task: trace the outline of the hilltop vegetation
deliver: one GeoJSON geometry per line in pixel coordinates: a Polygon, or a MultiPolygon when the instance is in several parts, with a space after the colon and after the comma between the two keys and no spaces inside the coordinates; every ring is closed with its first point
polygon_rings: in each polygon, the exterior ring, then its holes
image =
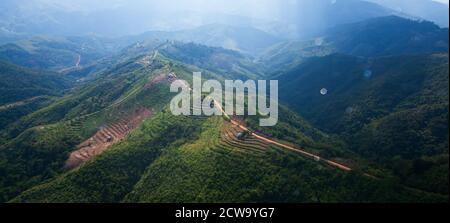
{"type": "Polygon", "coordinates": [[[178,43],[168,44],[158,48],[161,53],[172,59],[220,74],[223,78],[230,79],[241,79],[245,80],[249,79],[257,79],[257,77],[261,75],[260,71],[254,64],[250,58],[238,52],[221,48],[209,47],[193,43],[178,43]]]}
{"type": "Polygon", "coordinates": [[[49,72],[26,69],[0,60],[0,129],[3,130],[10,124],[16,121],[22,117],[32,112],[49,105],[56,98],[63,95],[65,91],[66,91],[74,85],[70,78],[50,72],[49,72]]]}
{"type": "Polygon", "coordinates": [[[171,97],[168,85],[163,85],[148,89],[144,89],[144,85],[150,81],[153,76],[169,72],[164,66],[165,60],[156,59],[147,65],[141,65],[135,62],[130,62],[124,65],[114,73],[75,89],[55,102],[22,118],[1,131],[2,136],[5,143],[0,146],[0,172],[4,173],[1,182],[1,199],[5,201],[32,186],[38,184],[63,172],[62,168],[70,152],[74,150],[75,146],[94,134],[100,127],[116,120],[122,113],[126,113],[142,106],[157,112],[161,110],[168,102],[171,97]]]}
{"type": "MultiPolygon", "coordinates": [[[[65,159],[74,146],[93,133],[96,128],[109,121],[105,118],[140,102],[145,106],[163,105],[167,90],[146,92],[142,89],[151,76],[145,75],[147,70],[157,68],[150,73],[156,74],[169,68],[178,75],[189,74],[187,68],[180,64],[162,58],[153,60],[150,67],[131,63],[119,70],[133,69],[132,73],[105,75],[88,89],[92,88],[91,94],[102,95],[99,83],[116,77],[119,84],[125,82],[120,78],[132,76],[138,78],[123,97],[107,100],[109,104],[124,100],[118,106],[88,108],[82,105],[69,109],[76,112],[65,112],[74,116],[69,115],[57,124],[34,130],[41,133],[28,133],[13,141],[21,145],[10,144],[1,151],[12,150],[20,153],[1,153],[12,161],[21,156],[21,148],[31,149],[35,161],[39,161],[41,169],[37,169],[36,163],[24,163],[2,171],[16,174],[9,175],[23,180],[21,184],[7,187],[4,199],[9,200],[17,194],[21,194],[10,202],[374,202],[378,201],[405,202],[431,202],[446,201],[445,196],[404,188],[398,181],[383,170],[373,169],[363,159],[356,156],[339,140],[328,136],[310,125],[292,112],[282,106],[280,123],[272,129],[259,129],[265,134],[296,145],[329,158],[353,159],[358,165],[365,166],[364,171],[376,171],[383,179],[373,179],[356,172],[346,173],[301,156],[261,142],[253,138],[238,139],[239,130],[230,128],[228,121],[219,117],[195,117],[173,116],[166,108],[149,119],[122,142],[113,146],[100,156],[71,171],[61,172],[61,167],[65,159]],[[88,114],[97,110],[102,112],[79,121],[68,119],[81,114],[88,114]],[[24,168],[36,168],[36,175],[16,171],[24,168]],[[23,142],[37,142],[24,147],[23,142]],[[59,132],[58,137],[53,136],[55,130],[59,132]],[[82,113],[81,107],[88,110],[82,113]],[[79,128],[71,127],[76,123],[79,128]],[[26,135],[33,138],[22,138],[26,135]],[[66,143],[56,145],[62,141],[66,143]]],[[[247,123],[258,130],[251,117],[247,123]]],[[[81,101],[90,101],[86,98],[81,101]]]]}
{"type": "MultiPolygon", "coordinates": [[[[117,38],[77,37],[52,38],[38,37],[0,46],[0,64],[0,202],[183,202],[304,202],[311,203],[334,202],[448,202],[449,130],[449,94],[448,29],[443,29],[430,22],[406,19],[394,16],[378,17],[398,13],[375,4],[356,0],[324,1],[291,1],[286,5],[316,4],[328,13],[318,27],[309,27],[296,20],[290,28],[302,25],[322,34],[310,33],[313,38],[280,42],[280,38],[256,29],[223,25],[204,26],[196,29],[170,32],[153,32],[117,38]],[[279,82],[279,119],[277,125],[270,127],[259,127],[260,116],[207,117],[203,116],[173,116],[168,107],[173,95],[168,86],[179,78],[192,84],[192,72],[201,71],[204,79],[229,80],[275,79],[279,82]],[[355,7],[356,13],[348,16],[348,7],[355,7]]],[[[319,19],[307,14],[312,19],[319,19]]]]}
{"type": "Polygon", "coordinates": [[[19,101],[38,96],[55,96],[60,95],[65,90],[71,87],[71,82],[69,78],[50,72],[32,70],[24,68],[2,61],[0,61],[0,105],[3,105],[19,101]]]}
{"type": "Polygon", "coordinates": [[[315,57],[320,57],[337,53],[362,57],[372,57],[434,53],[448,53],[449,45],[449,41],[448,28],[442,28],[428,21],[420,21],[394,16],[386,16],[337,26],[326,30],[316,37],[309,40],[295,41],[288,41],[277,44],[269,48],[261,54],[258,58],[259,63],[264,66],[270,76],[275,76],[293,69],[296,66],[309,59],[315,57]]]}
{"type": "Polygon", "coordinates": [[[358,56],[370,57],[394,55],[419,54],[423,53],[444,52],[448,52],[449,46],[449,32],[448,28],[441,28],[431,22],[425,21],[418,21],[406,19],[394,16],[390,16],[371,19],[357,23],[339,26],[326,32],[326,40],[330,42],[336,48],[338,52],[358,56]]]}
{"type": "Polygon", "coordinates": [[[335,55],[310,60],[287,73],[279,76],[279,80],[282,84],[281,88],[286,89],[280,96],[283,101],[313,124],[328,133],[337,134],[345,140],[350,148],[367,158],[382,163],[408,179],[418,175],[426,179],[433,176],[442,179],[443,186],[433,184],[426,186],[418,180],[407,181],[419,183],[423,189],[447,194],[448,172],[442,171],[448,164],[444,157],[448,157],[448,84],[448,54],[428,55],[388,57],[375,59],[363,59],[349,56],[335,55]],[[322,88],[328,89],[326,95],[319,94],[322,88]],[[416,168],[414,163],[428,163],[416,168]]]}
{"type": "MultiPolygon", "coordinates": [[[[168,74],[173,72],[178,78],[190,81],[192,71],[200,69],[166,58],[163,54],[172,55],[167,53],[166,48],[155,48],[159,45],[151,45],[146,49],[134,46],[127,50],[124,50],[120,60],[96,73],[94,78],[86,80],[46,107],[34,111],[11,124],[1,131],[3,143],[0,147],[0,172],[5,173],[1,183],[1,200],[6,201],[19,194],[24,190],[47,181],[64,173],[62,168],[70,153],[75,150],[76,145],[91,137],[99,128],[115,121],[122,115],[142,106],[156,113],[162,110],[173,96],[169,91],[168,82],[150,84],[156,76],[168,78],[168,74]],[[161,54],[150,49],[161,50],[161,54]]],[[[215,54],[222,53],[232,55],[240,55],[236,52],[215,48],[210,48],[198,45],[177,43],[172,48],[181,50],[177,52],[183,58],[187,52],[182,50],[197,50],[198,54],[195,61],[204,61],[200,66],[208,65],[207,61],[213,61],[215,54]]],[[[166,133],[154,138],[155,143],[162,142],[166,133]]],[[[212,72],[206,72],[204,76],[217,75],[212,72]]],[[[173,132],[173,136],[178,135],[171,129],[166,129],[173,132]]],[[[171,43],[166,43],[167,47],[172,47],[171,43]]],[[[245,78],[245,74],[243,71],[240,75],[245,78]]],[[[69,72],[68,76],[76,76],[69,72]]],[[[177,124],[174,120],[174,123],[165,127],[177,124]]],[[[196,65],[195,62],[186,61],[196,65]]]]}
{"type": "Polygon", "coordinates": [[[159,114],[145,123],[125,141],[112,148],[102,155],[78,169],[72,171],[62,175],[50,182],[34,188],[17,198],[14,202],[120,202],[123,198],[134,186],[146,169],[159,155],[164,147],[172,146],[175,147],[194,139],[198,133],[200,126],[198,122],[186,118],[170,116],[168,112],[159,114]]]}
{"type": "Polygon", "coordinates": [[[198,44],[202,44],[215,47],[220,47],[245,53],[254,54],[258,53],[264,49],[280,41],[280,39],[262,31],[249,26],[243,27],[237,27],[218,24],[212,24],[193,29],[171,32],[148,32],[140,35],[140,38],[153,39],[171,40],[187,42],[193,42],[198,44]]]}
{"type": "Polygon", "coordinates": [[[10,43],[0,46],[0,59],[25,67],[37,69],[41,69],[57,71],[63,71],[78,66],[89,65],[93,62],[107,55],[115,50],[115,46],[119,43],[110,42],[106,39],[101,39],[94,37],[82,37],[52,38],[42,36],[44,37],[35,37],[27,40],[23,40],[12,43],[10,43]]]}
{"type": "Polygon", "coordinates": [[[235,146],[221,147],[219,143],[223,124],[223,118],[198,119],[187,117],[176,117],[167,112],[163,112],[148,121],[137,131],[124,142],[107,151],[104,155],[75,170],[62,175],[54,180],[27,191],[11,202],[332,202],[365,201],[426,201],[444,199],[430,195],[405,190],[390,183],[375,180],[355,174],[346,174],[304,159],[297,155],[277,150],[271,149],[262,155],[251,151],[248,146],[240,148],[235,146]]]}

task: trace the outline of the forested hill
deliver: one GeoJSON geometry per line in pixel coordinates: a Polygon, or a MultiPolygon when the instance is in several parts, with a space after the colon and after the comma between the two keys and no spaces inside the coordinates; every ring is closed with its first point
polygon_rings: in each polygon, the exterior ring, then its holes
{"type": "Polygon", "coordinates": [[[448,172],[444,171],[448,164],[448,125],[449,85],[448,54],[440,54],[384,57],[373,59],[364,59],[356,57],[335,54],[321,58],[314,58],[286,73],[279,76],[281,100],[308,120],[315,126],[329,133],[337,134],[344,138],[353,150],[366,157],[384,164],[403,177],[409,183],[418,185],[429,190],[448,194],[448,172]],[[421,163],[426,163],[424,168],[421,163]]]}

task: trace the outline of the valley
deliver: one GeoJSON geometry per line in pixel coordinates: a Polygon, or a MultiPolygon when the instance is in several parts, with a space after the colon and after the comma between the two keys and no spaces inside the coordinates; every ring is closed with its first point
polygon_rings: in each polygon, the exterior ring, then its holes
{"type": "MultiPolygon", "coordinates": [[[[156,7],[149,10],[106,6],[96,14],[74,5],[56,5],[50,1],[35,0],[21,7],[11,1],[1,5],[12,13],[0,16],[0,161],[0,202],[5,203],[354,203],[448,203],[449,195],[449,56],[449,32],[442,18],[442,6],[437,3],[419,3],[426,8],[434,8],[438,17],[404,6],[405,10],[393,8],[403,2],[388,3],[378,0],[301,1],[295,0],[285,4],[261,5],[257,7],[272,17],[247,13],[245,7],[218,13],[173,10],[168,13],[156,7]],[[227,114],[223,103],[213,99],[204,92],[199,95],[221,111],[221,116],[208,116],[202,113],[202,107],[192,106],[190,115],[175,115],[171,109],[171,101],[176,95],[170,87],[178,79],[192,93],[196,82],[193,73],[202,73],[200,84],[208,80],[216,80],[223,86],[226,80],[278,80],[277,124],[272,126],[261,126],[261,119],[270,118],[271,114],[263,115],[256,103],[257,114],[227,114]],[[79,26],[83,20],[77,13],[103,19],[112,9],[115,15],[106,20],[95,20],[87,26],[79,26]],[[35,21],[14,19],[13,12],[32,15],[35,21]],[[164,16],[177,13],[187,16],[181,21],[174,21],[164,16]],[[68,28],[64,25],[73,15],[81,18],[68,28]],[[42,5],[41,11],[35,12],[24,10],[32,5],[42,5]],[[130,18],[140,15],[139,20],[124,20],[125,14],[130,18]],[[245,15],[230,15],[231,11],[245,15]]],[[[241,93],[247,97],[250,90],[244,88],[241,93]]],[[[253,105],[244,98],[244,108],[253,105]]]]}

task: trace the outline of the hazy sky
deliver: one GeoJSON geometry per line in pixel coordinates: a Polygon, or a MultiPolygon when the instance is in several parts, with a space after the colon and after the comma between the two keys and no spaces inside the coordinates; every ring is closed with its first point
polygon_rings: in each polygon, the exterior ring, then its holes
{"type": "Polygon", "coordinates": [[[70,0],[40,0],[44,2],[53,2],[60,5],[70,7],[88,10],[95,10],[107,8],[134,7],[153,9],[176,10],[209,11],[219,10],[232,11],[244,11],[248,12],[255,11],[273,9],[272,7],[278,5],[286,0],[218,0],[142,0],[76,0],[78,1],[70,0]]]}
{"type": "Polygon", "coordinates": [[[435,1],[447,4],[449,4],[449,0],[433,0],[435,1]]]}
{"type": "MultiPolygon", "coordinates": [[[[179,9],[208,10],[221,8],[229,11],[246,11],[248,12],[262,10],[272,10],[277,8],[280,3],[285,4],[288,2],[292,2],[292,0],[163,0],[165,1],[157,0],[76,0],[78,1],[70,0],[42,0],[40,1],[53,2],[57,2],[60,4],[84,7],[85,9],[112,8],[127,5],[135,5],[152,7],[168,9],[179,9]]],[[[449,0],[431,0],[434,1],[449,4],[449,0]]]]}
{"type": "Polygon", "coordinates": [[[254,17],[264,17],[278,11],[279,10],[280,2],[279,0],[241,0],[237,1],[225,0],[175,0],[177,1],[169,0],[162,1],[156,0],[131,0],[131,4],[133,1],[142,3],[140,5],[144,7],[156,9],[160,9],[166,11],[195,11],[205,13],[218,13],[237,14],[248,15],[254,17]]]}
{"type": "MultiPolygon", "coordinates": [[[[205,13],[222,13],[247,15],[247,16],[260,18],[265,17],[275,17],[282,13],[283,8],[289,7],[289,4],[294,4],[297,0],[75,0],[37,0],[39,1],[48,2],[60,5],[66,8],[71,8],[75,10],[81,10],[91,11],[107,9],[122,8],[127,8],[140,11],[144,10],[151,11],[197,11],[205,13]]],[[[448,4],[449,0],[432,0],[448,4]]]]}
{"type": "MultiPolygon", "coordinates": [[[[151,30],[174,30],[194,28],[202,25],[217,23],[231,25],[252,26],[265,31],[278,31],[282,29],[287,32],[309,32],[311,28],[318,29],[326,28],[325,26],[333,25],[335,20],[353,21],[352,14],[359,18],[370,14],[363,10],[355,12],[351,9],[343,9],[339,6],[331,6],[337,3],[346,2],[342,0],[209,0],[1,0],[0,8],[4,6],[15,5],[18,10],[10,13],[11,21],[25,21],[25,25],[13,27],[23,31],[27,26],[32,32],[40,33],[51,29],[56,33],[73,34],[77,32],[86,33],[97,32],[106,35],[114,35],[118,33],[135,34],[151,30]],[[18,20],[16,16],[24,16],[18,20]],[[35,25],[34,19],[39,26],[35,25]]],[[[402,9],[406,13],[414,12],[411,15],[437,22],[441,22],[442,13],[436,13],[436,4],[432,4],[434,8],[425,8],[422,3],[433,0],[400,0],[396,1],[386,0],[365,0],[379,3],[394,10],[402,9]]],[[[378,7],[370,7],[366,4],[362,4],[372,9],[371,13],[379,13],[378,7]]],[[[450,0],[435,0],[447,3],[450,0]]],[[[354,5],[352,0],[348,5],[354,5]]]]}

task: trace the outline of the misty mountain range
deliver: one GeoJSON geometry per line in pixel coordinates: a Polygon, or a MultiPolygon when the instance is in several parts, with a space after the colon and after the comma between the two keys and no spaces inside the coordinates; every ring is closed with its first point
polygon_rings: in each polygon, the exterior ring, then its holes
{"type": "Polygon", "coordinates": [[[414,0],[414,4],[409,1],[403,1],[399,0],[391,1],[374,0],[369,2],[360,0],[302,0],[290,1],[286,4],[273,3],[275,12],[259,15],[253,15],[247,12],[231,11],[227,14],[210,12],[206,7],[204,12],[192,5],[190,10],[178,10],[174,7],[166,7],[161,3],[151,1],[146,3],[140,8],[131,6],[134,4],[120,4],[120,1],[107,1],[94,6],[84,1],[76,3],[68,1],[36,0],[27,1],[5,0],[0,6],[2,13],[0,17],[0,37],[2,42],[25,38],[35,35],[57,35],[61,36],[95,34],[102,36],[121,36],[137,34],[149,31],[172,31],[199,27],[203,25],[218,24],[247,27],[251,26],[280,37],[289,38],[308,37],[322,30],[340,24],[360,21],[370,18],[391,15],[395,15],[432,21],[443,27],[448,27],[448,5],[427,0],[414,0]]]}

